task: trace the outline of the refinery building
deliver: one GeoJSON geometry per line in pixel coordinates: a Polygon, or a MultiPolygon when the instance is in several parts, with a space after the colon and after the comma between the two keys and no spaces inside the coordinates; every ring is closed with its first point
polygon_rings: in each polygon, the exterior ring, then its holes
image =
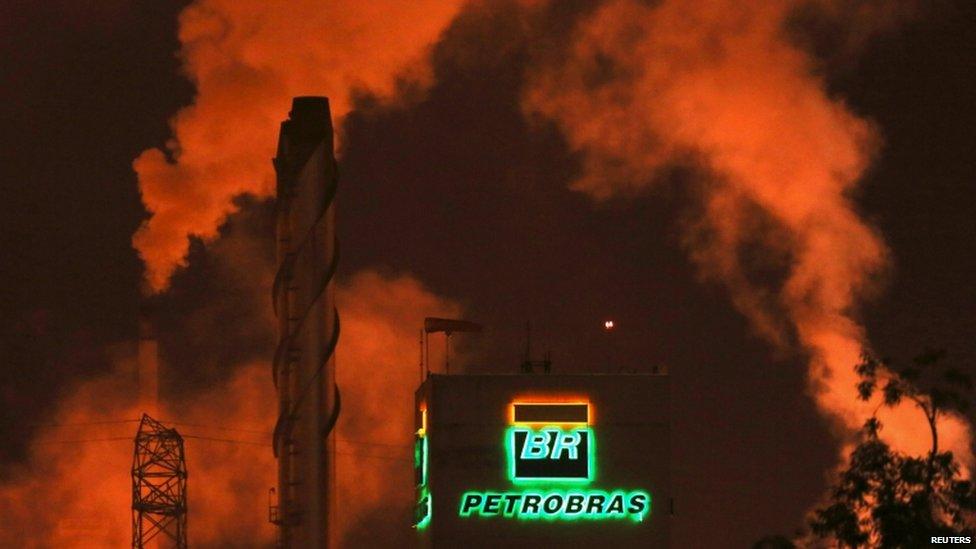
{"type": "MultiPolygon", "coordinates": [[[[527,355],[522,373],[509,375],[423,374],[415,396],[414,473],[412,483],[395,489],[416,494],[413,527],[418,547],[450,548],[499,547],[667,547],[673,503],[669,476],[670,437],[668,376],[664,374],[550,374],[547,360],[542,373],[534,373],[527,355]]],[[[272,367],[280,411],[274,434],[274,448],[278,463],[278,485],[270,516],[278,527],[280,547],[334,547],[336,531],[334,428],[341,409],[341,393],[335,382],[334,352],[339,336],[340,317],[334,303],[334,276],[336,271],[335,204],[337,173],[328,100],[317,97],[296,97],[289,119],[283,123],[275,165],[278,177],[278,268],[273,290],[280,336],[272,367]]],[[[450,338],[450,330],[475,331],[480,328],[470,322],[428,318],[423,332],[443,331],[450,338]]]]}
{"type": "Polygon", "coordinates": [[[651,374],[585,374],[439,375],[430,375],[416,393],[415,487],[417,496],[415,523],[420,547],[667,547],[672,503],[669,478],[669,422],[668,375],[651,374]]]}

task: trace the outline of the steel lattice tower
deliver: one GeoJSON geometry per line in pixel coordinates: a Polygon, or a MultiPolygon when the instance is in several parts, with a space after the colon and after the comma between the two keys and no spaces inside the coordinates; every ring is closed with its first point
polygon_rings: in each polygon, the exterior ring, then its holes
{"type": "Polygon", "coordinates": [[[182,549],[187,548],[186,519],[187,507],[186,494],[187,472],[184,456],[184,440],[175,429],[168,428],[144,413],[136,437],[132,473],[132,547],[142,549],[150,546],[150,542],[158,538],[159,545],[172,543],[171,547],[182,549]]]}

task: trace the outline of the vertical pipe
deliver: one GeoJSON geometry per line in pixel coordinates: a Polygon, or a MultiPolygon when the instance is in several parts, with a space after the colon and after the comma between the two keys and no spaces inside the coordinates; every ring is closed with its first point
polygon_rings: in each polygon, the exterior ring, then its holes
{"type": "MultiPolygon", "coordinates": [[[[301,357],[297,365],[294,401],[298,407],[295,432],[303,457],[299,480],[303,506],[302,517],[308,527],[303,529],[306,537],[300,547],[318,548],[336,546],[330,537],[334,535],[334,508],[333,499],[335,478],[334,441],[330,416],[337,407],[335,396],[335,357],[330,341],[337,330],[335,311],[334,283],[331,277],[326,281],[311,278],[307,284],[299,287],[299,293],[305,294],[304,288],[310,289],[304,301],[310,303],[308,314],[304,317],[299,334],[301,343],[301,357]],[[318,293],[316,285],[323,281],[326,285],[318,293]]],[[[321,228],[312,233],[317,241],[311,244],[311,261],[316,265],[330,265],[334,260],[335,208],[331,203],[324,212],[321,228]]]]}
{"type": "Polygon", "coordinates": [[[450,371],[450,350],[451,332],[445,332],[445,374],[449,375],[450,371]]]}
{"type": "Polygon", "coordinates": [[[140,318],[139,333],[139,339],[137,353],[137,376],[139,407],[142,412],[154,416],[158,415],[158,381],[159,375],[158,344],[151,319],[145,314],[140,318]]]}
{"type": "MultiPolygon", "coordinates": [[[[289,293],[292,286],[290,269],[287,268],[291,256],[290,199],[291,185],[282,184],[280,172],[276,206],[276,254],[279,270],[277,274],[273,297],[278,323],[279,347],[275,353],[274,375],[278,398],[279,418],[291,408],[291,372],[293,368],[290,336],[292,323],[289,306],[290,300],[289,293]]],[[[276,437],[273,442],[278,460],[278,509],[275,517],[279,528],[278,543],[280,547],[292,547],[293,522],[295,513],[293,507],[294,496],[291,483],[292,471],[291,457],[293,450],[290,437],[276,437]]],[[[276,427],[276,436],[280,429],[280,423],[276,427]]],[[[279,158],[274,165],[279,169],[279,158]]]]}
{"type": "Polygon", "coordinates": [[[278,176],[278,201],[279,267],[274,286],[274,298],[279,321],[279,345],[275,355],[275,375],[279,397],[279,417],[275,428],[274,445],[279,462],[279,501],[283,511],[280,522],[282,546],[316,549],[335,546],[335,511],[333,502],[335,470],[333,429],[338,416],[339,404],[335,378],[335,349],[339,328],[335,304],[334,278],[338,252],[335,235],[335,195],[337,180],[330,113],[327,99],[318,97],[295,97],[288,121],[283,122],[275,166],[278,176]]]}

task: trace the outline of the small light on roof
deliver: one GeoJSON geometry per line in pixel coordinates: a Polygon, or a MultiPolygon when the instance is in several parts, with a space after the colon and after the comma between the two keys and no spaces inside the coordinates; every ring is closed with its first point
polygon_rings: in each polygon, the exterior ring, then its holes
{"type": "Polygon", "coordinates": [[[614,327],[614,321],[610,320],[607,320],[604,322],[604,326],[606,330],[612,330],[614,327]]]}

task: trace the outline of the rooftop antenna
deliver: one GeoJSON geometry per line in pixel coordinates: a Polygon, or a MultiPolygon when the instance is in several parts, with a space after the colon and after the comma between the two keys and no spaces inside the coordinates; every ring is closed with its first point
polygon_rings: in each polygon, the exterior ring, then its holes
{"type": "Polygon", "coordinates": [[[536,367],[541,367],[545,374],[550,374],[551,364],[550,353],[547,349],[544,359],[540,361],[533,361],[531,358],[531,325],[530,321],[526,321],[526,345],[524,357],[521,366],[522,373],[533,373],[536,367]]]}
{"type": "Polygon", "coordinates": [[[426,361],[426,340],[424,328],[420,328],[420,361],[419,365],[420,369],[420,381],[422,384],[425,378],[426,368],[425,369],[426,361]]]}
{"type": "MultiPolygon", "coordinates": [[[[449,375],[450,361],[450,338],[454,332],[480,333],[483,329],[481,325],[470,321],[430,317],[424,319],[424,335],[427,336],[431,333],[442,332],[445,334],[445,372],[449,375]]],[[[429,361],[429,352],[428,343],[429,337],[425,337],[424,346],[429,361]]],[[[429,363],[427,373],[429,374],[429,363]]]]}
{"type": "Polygon", "coordinates": [[[615,323],[612,319],[608,319],[603,322],[603,326],[606,339],[606,370],[609,374],[612,368],[612,362],[613,340],[614,342],[613,333],[616,327],[615,323]]]}

